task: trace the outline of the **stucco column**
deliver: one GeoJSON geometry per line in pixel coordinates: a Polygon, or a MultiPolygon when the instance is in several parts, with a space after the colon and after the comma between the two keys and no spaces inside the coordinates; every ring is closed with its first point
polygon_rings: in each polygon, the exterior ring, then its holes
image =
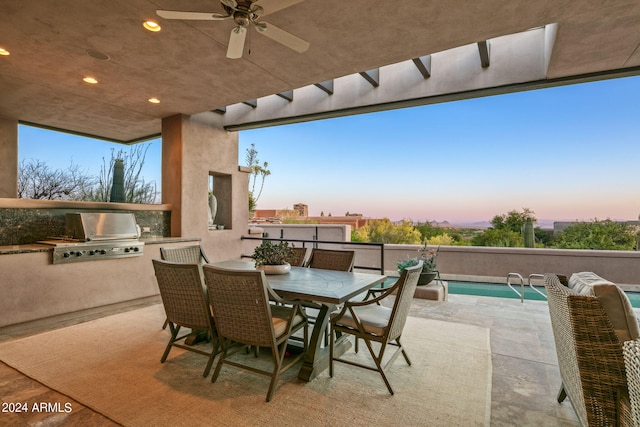
{"type": "Polygon", "coordinates": [[[162,122],[162,203],[172,204],[171,223],[171,237],[200,238],[210,259],[230,259],[239,257],[241,252],[241,236],[247,232],[248,216],[248,174],[238,166],[238,133],[224,130],[218,120],[218,114],[207,112],[191,116],[177,115],[164,118],[162,122]],[[209,229],[208,214],[208,197],[209,183],[212,177],[218,204],[217,224],[223,224],[225,229],[215,230],[209,229]]]}
{"type": "Polygon", "coordinates": [[[0,119],[0,156],[3,160],[2,168],[0,168],[0,198],[17,198],[18,168],[18,120],[0,119]]]}
{"type": "Polygon", "coordinates": [[[171,223],[171,237],[182,236],[182,178],[183,156],[183,123],[186,117],[180,114],[163,118],[162,123],[162,203],[172,204],[171,223]]]}

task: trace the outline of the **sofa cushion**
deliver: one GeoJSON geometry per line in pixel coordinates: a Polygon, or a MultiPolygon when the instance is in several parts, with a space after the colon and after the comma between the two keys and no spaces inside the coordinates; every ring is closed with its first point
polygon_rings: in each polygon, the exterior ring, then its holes
{"type": "Polygon", "coordinates": [[[574,273],[569,279],[567,286],[580,295],[593,296],[598,297],[603,308],[611,321],[620,341],[624,342],[630,340],[640,338],[640,330],[637,319],[630,302],[623,290],[613,283],[591,272],[574,273]]]}

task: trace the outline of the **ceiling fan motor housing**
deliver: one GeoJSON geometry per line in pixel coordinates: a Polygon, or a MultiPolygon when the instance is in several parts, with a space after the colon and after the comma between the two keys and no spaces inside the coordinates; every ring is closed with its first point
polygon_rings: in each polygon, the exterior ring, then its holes
{"type": "Polygon", "coordinates": [[[233,16],[234,22],[238,25],[243,27],[248,26],[251,21],[249,14],[243,11],[234,11],[233,16]]]}

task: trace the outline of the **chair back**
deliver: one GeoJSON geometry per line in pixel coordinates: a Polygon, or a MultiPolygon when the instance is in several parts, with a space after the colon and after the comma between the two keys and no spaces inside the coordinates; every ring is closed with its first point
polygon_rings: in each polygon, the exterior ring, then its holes
{"type": "Polygon", "coordinates": [[[210,302],[214,315],[217,330],[219,335],[227,339],[250,345],[273,348],[275,344],[274,329],[268,295],[266,280],[263,271],[243,271],[223,269],[206,264],[203,269],[205,282],[208,289],[210,302]]]}
{"type": "Polygon", "coordinates": [[[405,269],[402,273],[398,281],[395,286],[397,287],[396,296],[389,322],[389,329],[387,341],[391,341],[396,339],[401,336],[404,327],[410,310],[411,305],[423,265],[422,260],[416,265],[405,269]]]}
{"type": "Polygon", "coordinates": [[[353,270],[355,255],[355,251],[333,250],[313,248],[308,263],[308,267],[322,269],[340,271],[345,271],[349,272],[353,270]]]}
{"type": "Polygon", "coordinates": [[[181,263],[188,263],[195,264],[210,263],[206,255],[200,245],[190,245],[192,246],[170,247],[160,247],[161,258],[164,260],[181,263]]]}
{"type": "Polygon", "coordinates": [[[622,352],[622,343],[619,339],[609,317],[603,307],[599,298],[595,296],[582,295],[563,285],[555,274],[546,273],[544,279],[548,302],[550,318],[555,342],[559,369],[564,391],[571,401],[573,407],[582,425],[615,425],[617,417],[617,399],[620,389],[626,389],[626,379],[624,375],[624,358],[622,352]]]}
{"type": "Polygon", "coordinates": [[[152,259],[155,274],[168,321],[178,325],[198,330],[209,330],[211,326],[208,303],[204,292],[201,266],[197,264],[188,264],[152,259]]]}
{"type": "Polygon", "coordinates": [[[623,343],[623,352],[628,389],[628,394],[630,409],[628,409],[621,414],[621,418],[626,422],[620,424],[637,427],[640,426],[640,340],[636,339],[627,341],[623,343]]]}
{"type": "Polygon", "coordinates": [[[293,255],[286,260],[291,266],[300,267],[304,266],[304,265],[307,249],[303,247],[293,247],[293,255]]]}

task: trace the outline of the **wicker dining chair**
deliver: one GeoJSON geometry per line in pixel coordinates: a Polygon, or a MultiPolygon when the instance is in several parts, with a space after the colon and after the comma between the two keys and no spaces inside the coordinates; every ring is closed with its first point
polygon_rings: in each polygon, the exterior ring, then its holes
{"type": "MultiPolygon", "coordinates": [[[[188,263],[195,264],[210,263],[209,259],[200,245],[188,245],[190,246],[168,247],[161,247],[160,250],[161,257],[163,260],[180,263],[188,263]]],[[[166,329],[168,322],[166,319],[161,329],[166,329]]]]}
{"type": "MultiPolygon", "coordinates": [[[[559,369],[562,382],[556,401],[561,402],[568,396],[582,426],[608,426],[617,425],[619,418],[618,409],[620,395],[626,393],[627,385],[622,347],[624,341],[629,339],[621,339],[618,334],[624,331],[615,326],[605,307],[605,302],[597,296],[581,294],[562,284],[558,276],[548,273],[543,276],[547,294],[550,317],[556,348],[559,369]]],[[[620,290],[622,299],[627,298],[620,290]]]]}
{"type": "Polygon", "coordinates": [[[202,375],[206,377],[209,373],[218,348],[218,341],[214,322],[203,286],[202,267],[198,264],[189,264],[153,259],[153,264],[171,335],[161,359],[163,364],[166,360],[173,346],[208,356],[209,360],[202,375]],[[188,337],[190,333],[179,336],[181,326],[192,330],[205,331],[209,334],[213,348],[210,352],[202,350],[196,347],[184,345],[178,342],[188,337]]]}
{"type": "Polygon", "coordinates": [[[202,247],[199,245],[192,245],[188,246],[168,247],[160,247],[161,258],[168,261],[184,263],[192,263],[201,264],[210,262],[202,247]]]}
{"type": "MultiPolygon", "coordinates": [[[[306,266],[310,268],[315,268],[320,269],[351,272],[353,270],[355,257],[355,251],[343,250],[334,250],[313,248],[306,266]]],[[[310,324],[315,324],[320,306],[307,303],[305,305],[310,324]]],[[[324,330],[325,340],[325,346],[329,344],[329,330],[324,330]]]]}
{"type": "Polygon", "coordinates": [[[619,424],[626,426],[640,427],[640,340],[636,339],[623,342],[623,351],[628,391],[628,395],[623,397],[620,402],[619,409],[619,424]]]}
{"type": "Polygon", "coordinates": [[[341,271],[353,271],[355,256],[355,251],[343,250],[334,250],[313,248],[310,255],[309,260],[307,263],[307,267],[321,269],[341,271]]]}
{"type": "Polygon", "coordinates": [[[408,365],[412,364],[400,340],[408,315],[422,267],[422,261],[418,265],[405,269],[396,283],[381,295],[376,298],[364,301],[347,301],[340,311],[332,315],[330,325],[330,377],[334,375],[334,361],[338,361],[359,367],[379,372],[390,394],[394,395],[394,391],[384,370],[393,363],[397,356],[401,353],[408,365]],[[334,348],[351,335],[364,341],[376,367],[334,356],[334,348]],[[392,308],[376,304],[392,294],[396,294],[392,308]],[[383,360],[388,344],[397,347],[395,351],[383,366],[383,360]],[[380,347],[376,353],[372,344],[374,342],[379,343],[380,347]]]}
{"type": "Polygon", "coordinates": [[[307,318],[299,303],[282,299],[273,291],[267,282],[263,271],[230,270],[207,265],[203,267],[205,282],[208,290],[222,352],[219,358],[211,381],[216,382],[224,363],[271,377],[271,381],[266,398],[267,403],[271,400],[280,374],[294,365],[305,355],[308,345],[307,318]],[[231,356],[253,346],[270,348],[274,368],[270,371],[257,368],[254,364],[242,363],[237,359],[231,360],[231,356]],[[299,330],[303,330],[303,351],[295,357],[288,359],[286,365],[284,359],[289,338],[299,330]],[[274,300],[277,304],[269,304],[274,300]]]}
{"type": "Polygon", "coordinates": [[[304,266],[306,256],[307,248],[303,247],[292,247],[293,255],[286,260],[290,265],[296,267],[300,267],[304,266]]]}

